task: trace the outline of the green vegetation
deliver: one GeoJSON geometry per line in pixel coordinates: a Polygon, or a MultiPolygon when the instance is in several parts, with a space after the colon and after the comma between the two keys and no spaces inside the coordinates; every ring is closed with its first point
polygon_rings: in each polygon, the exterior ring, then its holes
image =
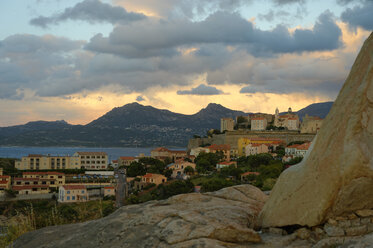
{"type": "Polygon", "coordinates": [[[297,164],[301,162],[303,158],[304,157],[296,157],[290,160],[290,161],[285,163],[285,166],[289,166],[297,164]]]}
{"type": "Polygon", "coordinates": [[[221,161],[223,157],[223,154],[221,153],[204,153],[202,152],[197,156],[195,160],[196,166],[196,170],[200,173],[204,173],[213,171],[215,168],[217,163],[221,161]]]}
{"type": "Polygon", "coordinates": [[[0,214],[10,218],[10,223],[4,235],[0,235],[0,247],[6,247],[21,235],[27,232],[48,226],[82,222],[100,218],[106,216],[115,211],[114,202],[113,200],[99,201],[90,201],[81,203],[65,204],[57,204],[56,201],[50,200],[34,200],[32,201],[25,201],[3,202],[0,203],[0,214]]]}
{"type": "Polygon", "coordinates": [[[224,178],[215,177],[205,180],[202,184],[202,186],[201,191],[204,192],[216,191],[226,187],[229,187],[235,185],[235,183],[231,181],[224,178]]]}
{"type": "Polygon", "coordinates": [[[165,169],[166,165],[172,162],[171,160],[165,160],[165,162],[164,162],[160,160],[148,157],[143,157],[145,158],[140,158],[138,162],[132,162],[127,168],[127,174],[129,177],[133,177],[145,175],[146,173],[150,173],[161,174],[166,175],[167,170],[165,169]]]}
{"type": "Polygon", "coordinates": [[[16,159],[10,158],[0,158],[0,167],[3,168],[3,172],[5,175],[18,176],[20,174],[18,170],[14,167],[16,159]]]}

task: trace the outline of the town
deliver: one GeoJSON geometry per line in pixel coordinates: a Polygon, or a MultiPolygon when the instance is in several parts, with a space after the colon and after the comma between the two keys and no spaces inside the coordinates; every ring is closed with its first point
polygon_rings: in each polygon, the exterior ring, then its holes
{"type": "Polygon", "coordinates": [[[73,203],[108,198],[116,199],[116,208],[126,204],[136,203],[165,196],[159,196],[160,187],[173,188],[173,194],[192,192],[203,192],[215,190],[235,184],[250,183],[264,190],[270,190],[279,174],[288,167],[299,162],[309,149],[312,139],[322,125],[322,119],[318,117],[305,116],[302,121],[289,108],[288,112],[281,115],[277,108],[274,115],[268,114],[255,114],[247,116],[237,116],[235,120],[231,118],[221,118],[221,130],[212,130],[208,132],[211,136],[205,140],[218,142],[206,144],[203,138],[196,138],[203,145],[195,145],[187,150],[171,150],[164,147],[160,147],[152,150],[150,156],[140,154],[135,157],[124,155],[110,161],[106,152],[91,152],[77,151],[72,155],[60,156],[48,154],[31,154],[14,161],[14,168],[8,173],[1,168],[0,194],[1,200],[20,200],[55,199],[60,203],[73,203]],[[235,138],[225,143],[217,136],[233,134],[235,138]],[[296,139],[289,142],[284,136],[295,135],[296,139]]]}

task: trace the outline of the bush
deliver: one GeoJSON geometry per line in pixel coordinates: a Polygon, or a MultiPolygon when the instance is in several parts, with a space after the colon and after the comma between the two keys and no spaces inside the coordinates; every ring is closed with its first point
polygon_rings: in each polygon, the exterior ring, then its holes
{"type": "Polygon", "coordinates": [[[233,182],[222,178],[211,178],[202,183],[202,185],[201,190],[204,192],[216,191],[221,189],[227,187],[233,186],[234,184],[233,182]]]}

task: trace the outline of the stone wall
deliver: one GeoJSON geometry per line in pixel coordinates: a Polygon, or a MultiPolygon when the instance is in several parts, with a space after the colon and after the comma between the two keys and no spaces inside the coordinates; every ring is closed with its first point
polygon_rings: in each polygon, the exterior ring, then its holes
{"type": "Polygon", "coordinates": [[[219,135],[215,135],[211,138],[202,138],[190,139],[188,145],[188,150],[208,143],[211,144],[229,144],[232,149],[237,149],[238,138],[252,138],[256,137],[267,138],[273,138],[280,139],[284,140],[287,144],[293,141],[312,141],[316,134],[301,134],[297,132],[293,132],[289,131],[285,132],[277,131],[242,131],[237,131],[228,132],[219,135]]]}

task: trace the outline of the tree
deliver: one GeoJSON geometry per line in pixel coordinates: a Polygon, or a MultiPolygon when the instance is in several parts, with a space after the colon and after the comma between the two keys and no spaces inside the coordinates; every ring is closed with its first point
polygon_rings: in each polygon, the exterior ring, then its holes
{"type": "Polygon", "coordinates": [[[210,179],[209,179],[202,183],[202,185],[201,190],[204,192],[216,191],[220,189],[234,185],[234,184],[232,181],[221,178],[217,178],[215,177],[210,179]]]}
{"type": "Polygon", "coordinates": [[[237,119],[237,124],[243,123],[246,122],[246,118],[242,116],[238,116],[237,119]]]}
{"type": "Polygon", "coordinates": [[[141,163],[137,162],[132,162],[128,168],[127,171],[127,176],[132,177],[141,176],[146,174],[146,170],[144,166],[141,163]]]}
{"type": "Polygon", "coordinates": [[[220,171],[221,174],[227,177],[228,176],[232,176],[236,178],[234,179],[239,179],[241,174],[242,174],[242,170],[239,168],[234,167],[236,166],[231,166],[223,168],[220,171]]]}
{"type": "Polygon", "coordinates": [[[189,174],[189,175],[194,173],[194,171],[193,167],[189,166],[188,166],[184,169],[184,173],[189,174]]]}

